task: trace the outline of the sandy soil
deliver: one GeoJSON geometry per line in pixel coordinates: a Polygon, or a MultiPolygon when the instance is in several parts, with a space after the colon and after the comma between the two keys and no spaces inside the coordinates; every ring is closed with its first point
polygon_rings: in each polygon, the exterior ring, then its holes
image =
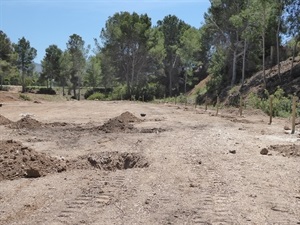
{"type": "Polygon", "coordinates": [[[283,126],[290,126],[288,119],[273,119],[273,125],[268,125],[268,117],[257,111],[245,111],[244,117],[238,117],[238,109],[222,110],[217,117],[213,109],[206,111],[199,108],[160,104],[121,102],[75,101],[57,102],[43,102],[36,104],[32,102],[8,101],[0,109],[1,121],[5,121],[0,127],[1,140],[0,145],[0,224],[44,224],[48,225],[77,224],[106,225],[117,224],[241,224],[300,224],[300,151],[298,134],[289,135],[283,126]],[[133,118],[125,121],[119,116],[125,112],[133,118]],[[121,129],[107,129],[117,125],[121,129]],[[141,112],[147,116],[141,117],[141,112]]]}

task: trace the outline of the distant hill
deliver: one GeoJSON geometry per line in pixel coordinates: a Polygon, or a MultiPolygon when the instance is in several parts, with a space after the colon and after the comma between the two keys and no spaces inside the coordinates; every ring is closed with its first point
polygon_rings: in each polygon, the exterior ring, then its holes
{"type": "Polygon", "coordinates": [[[34,67],[34,72],[41,73],[42,71],[42,65],[37,63],[34,63],[35,69],[34,67]]]}

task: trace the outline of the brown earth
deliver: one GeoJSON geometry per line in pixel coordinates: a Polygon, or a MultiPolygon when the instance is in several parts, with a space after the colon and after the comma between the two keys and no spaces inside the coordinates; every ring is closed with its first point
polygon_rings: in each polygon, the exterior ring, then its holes
{"type": "Polygon", "coordinates": [[[43,126],[41,125],[43,124],[38,121],[34,119],[27,115],[23,118],[22,118],[19,120],[15,122],[12,122],[9,126],[10,128],[15,129],[23,129],[21,128],[32,129],[37,128],[43,126]]]}
{"type": "Polygon", "coordinates": [[[131,113],[127,111],[121,114],[121,115],[114,118],[110,119],[105,123],[101,126],[100,125],[99,130],[101,130],[107,133],[120,132],[124,132],[128,133],[132,132],[136,132],[137,130],[133,125],[132,123],[137,122],[141,122],[141,119],[140,119],[136,117],[131,113]]]}
{"type": "Polygon", "coordinates": [[[18,142],[11,140],[3,141],[3,139],[0,143],[0,181],[6,179],[12,180],[24,177],[30,178],[34,178],[44,176],[49,173],[60,172],[66,170],[66,166],[64,162],[56,158],[50,157],[45,154],[37,152],[34,150],[25,146],[18,142]]]}
{"type": "Polygon", "coordinates": [[[11,123],[11,121],[5,117],[1,115],[0,116],[0,125],[7,125],[11,123]]]}
{"type": "Polygon", "coordinates": [[[283,128],[292,123],[287,119],[274,118],[272,125],[268,125],[269,117],[256,110],[245,110],[242,117],[238,116],[238,108],[220,109],[218,117],[212,107],[206,111],[201,107],[195,107],[166,104],[152,104],[128,102],[72,101],[46,102],[38,105],[32,102],[17,101],[5,103],[1,110],[2,116],[21,125],[14,129],[4,125],[0,126],[1,141],[0,172],[0,224],[56,225],[75,224],[107,225],[116,224],[219,224],[250,224],[300,224],[300,189],[299,124],[294,135],[283,128]],[[25,114],[34,115],[34,119],[29,117],[19,118],[25,114]],[[267,150],[265,155],[260,154],[263,148],[267,150]]]}

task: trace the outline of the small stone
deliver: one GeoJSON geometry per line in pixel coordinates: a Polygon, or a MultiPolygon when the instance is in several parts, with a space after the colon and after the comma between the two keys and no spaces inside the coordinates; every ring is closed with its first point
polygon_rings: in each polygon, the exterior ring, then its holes
{"type": "Polygon", "coordinates": [[[234,154],[236,154],[236,150],[229,150],[229,153],[234,154]]]}
{"type": "Polygon", "coordinates": [[[263,148],[260,152],[261,155],[267,155],[268,153],[268,149],[267,148],[263,148]]]}
{"type": "Polygon", "coordinates": [[[284,130],[291,130],[291,128],[289,126],[285,125],[284,128],[284,130]]]}
{"type": "Polygon", "coordinates": [[[193,188],[194,187],[196,187],[196,185],[192,183],[191,182],[189,186],[193,188]]]}

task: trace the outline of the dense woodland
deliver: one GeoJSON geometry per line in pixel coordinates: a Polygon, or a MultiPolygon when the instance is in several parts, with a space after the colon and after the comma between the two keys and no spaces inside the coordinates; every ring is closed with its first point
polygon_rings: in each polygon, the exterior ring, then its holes
{"type": "MultiPolygon", "coordinates": [[[[64,94],[71,94],[78,99],[82,87],[88,87],[93,92],[101,92],[99,97],[114,99],[128,99],[133,96],[138,100],[142,95],[145,100],[188,93],[194,86],[209,75],[210,77],[205,89],[200,94],[220,92],[224,87],[232,87],[237,84],[242,84],[258,70],[263,70],[271,66],[278,65],[278,79],[280,79],[280,61],[292,56],[299,54],[300,28],[300,1],[290,0],[211,0],[211,5],[204,17],[204,24],[199,28],[192,27],[174,15],[168,15],[155,24],[151,24],[151,18],[146,14],[140,15],[136,13],[120,12],[109,17],[95,42],[95,47],[87,46],[79,34],[72,34],[66,42],[66,50],[61,50],[54,44],[45,49],[45,55],[42,61],[42,74],[34,73],[34,60],[37,54],[36,50],[25,37],[21,37],[17,43],[12,43],[4,31],[0,31],[0,75],[1,85],[21,85],[24,93],[27,86],[46,86],[51,89],[53,85],[62,87],[64,94]]],[[[263,73],[263,85],[267,89],[266,74],[263,73]]]]}

